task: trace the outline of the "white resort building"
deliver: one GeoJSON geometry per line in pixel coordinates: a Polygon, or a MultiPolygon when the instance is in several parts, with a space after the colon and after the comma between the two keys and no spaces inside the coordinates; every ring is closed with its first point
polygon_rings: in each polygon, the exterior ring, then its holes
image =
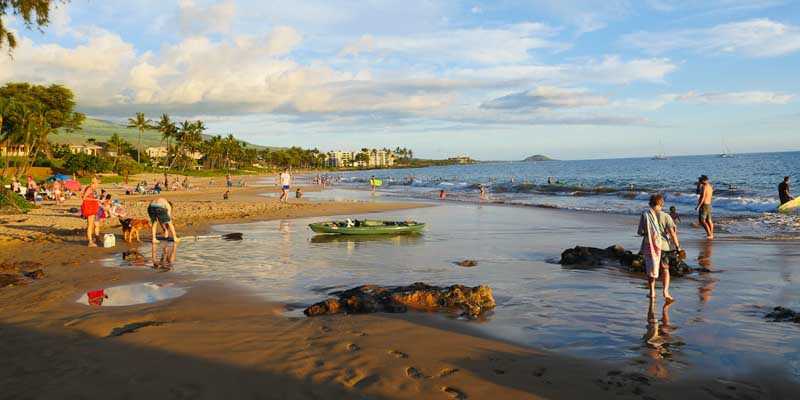
{"type": "Polygon", "coordinates": [[[369,157],[369,161],[356,161],[357,155],[362,152],[333,151],[327,152],[327,163],[329,167],[341,168],[344,167],[388,167],[394,165],[396,157],[391,151],[387,151],[374,149],[366,152],[369,157]]]}

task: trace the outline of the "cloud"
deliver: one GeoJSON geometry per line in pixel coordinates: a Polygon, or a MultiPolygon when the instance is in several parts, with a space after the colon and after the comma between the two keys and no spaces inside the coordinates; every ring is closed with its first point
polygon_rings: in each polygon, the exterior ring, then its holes
{"type": "Polygon", "coordinates": [[[800,50],[800,26],[785,24],[767,19],[752,19],[746,21],[722,24],[710,28],[698,29],[688,29],[669,32],[638,32],[623,36],[622,42],[629,46],[641,49],[652,54],[661,54],[677,50],[687,49],[702,53],[739,53],[748,57],[771,57],[784,55],[800,50]]]}
{"type": "Polygon", "coordinates": [[[699,93],[691,91],[684,94],[674,96],[675,101],[709,104],[762,104],[773,105],[786,104],[794,98],[794,95],[790,94],[760,91],[734,92],[719,92],[699,93]]]}
{"type": "Polygon", "coordinates": [[[629,84],[635,82],[663,83],[670,73],[674,72],[679,67],[668,58],[632,59],[624,59],[618,56],[606,56],[600,59],[588,58],[574,60],[570,63],[554,64],[520,64],[514,65],[492,66],[481,68],[462,68],[454,69],[449,75],[454,78],[475,81],[487,81],[512,83],[525,86],[534,82],[546,82],[550,84],[567,85],[581,85],[589,83],[610,84],[629,84]]]}
{"type": "Polygon", "coordinates": [[[603,1],[589,0],[561,0],[557,1],[545,0],[522,0],[514,2],[517,6],[541,14],[548,14],[576,28],[578,35],[603,29],[611,22],[619,20],[634,12],[634,4],[628,0],[607,0],[603,1]]]}
{"type": "Polygon", "coordinates": [[[347,45],[341,50],[340,55],[349,56],[369,55],[411,57],[417,62],[427,63],[444,62],[456,62],[487,65],[492,65],[523,62],[530,59],[532,50],[548,48],[563,48],[565,45],[550,41],[557,31],[543,24],[537,23],[521,23],[498,28],[490,29],[486,28],[462,29],[408,35],[386,36],[364,35],[347,45]]]}
{"type": "Polygon", "coordinates": [[[586,89],[571,89],[552,87],[538,87],[527,91],[509,94],[483,103],[480,108],[490,109],[513,110],[527,110],[561,108],[571,108],[576,107],[608,104],[608,99],[601,96],[590,95],[586,89]]]}

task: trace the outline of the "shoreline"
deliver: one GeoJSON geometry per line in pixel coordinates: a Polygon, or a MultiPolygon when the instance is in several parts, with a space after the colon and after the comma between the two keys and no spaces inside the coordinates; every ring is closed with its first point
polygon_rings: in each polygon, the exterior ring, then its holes
{"type": "MultiPolygon", "coordinates": [[[[191,281],[191,274],[166,274],[147,268],[107,268],[98,262],[121,249],[88,249],[69,240],[42,245],[17,241],[13,249],[0,244],[5,260],[62,261],[45,269],[46,278],[25,287],[0,288],[0,340],[13,344],[0,352],[15,363],[0,368],[6,397],[85,397],[96,395],[119,397],[146,395],[171,398],[207,398],[256,396],[274,398],[444,398],[506,398],[608,398],[649,396],[654,398],[739,396],[788,398],[799,386],[765,370],[737,381],[721,381],[711,376],[679,381],[663,380],[632,371],[626,366],[586,360],[528,348],[457,328],[458,323],[423,313],[343,315],[309,318],[285,317],[286,305],[265,301],[233,283],[191,281]],[[81,291],[143,281],[166,282],[192,286],[185,296],[155,303],[123,307],[85,307],[73,302],[81,291]],[[104,338],[114,330],[138,323],[153,323],[117,337],[104,338]],[[762,382],[757,391],[750,382],[762,382]],[[47,374],[46,384],[41,384],[42,374],[47,374]],[[84,265],[79,261],[91,256],[84,265]]],[[[430,206],[434,204],[304,202],[308,206],[271,210],[272,215],[250,215],[240,218],[222,212],[222,219],[195,221],[179,229],[179,236],[207,232],[213,225],[313,216],[336,210],[346,213],[368,213],[430,206]]],[[[264,187],[240,191],[228,204],[238,204],[268,199],[254,192],[264,192],[264,187]]],[[[194,199],[198,202],[222,203],[218,200],[194,199]]]]}

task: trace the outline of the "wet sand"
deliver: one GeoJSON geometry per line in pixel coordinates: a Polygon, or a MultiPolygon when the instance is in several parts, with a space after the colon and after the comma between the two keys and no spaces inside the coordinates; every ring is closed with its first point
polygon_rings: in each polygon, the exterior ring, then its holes
{"type": "MultiPolygon", "coordinates": [[[[226,398],[325,399],[360,398],[380,399],[431,398],[515,399],[530,398],[792,398],[800,387],[767,369],[736,380],[721,380],[707,377],[675,381],[627,371],[626,366],[584,360],[487,339],[424,314],[335,316],[315,318],[286,318],[283,305],[266,302],[234,283],[197,282],[184,274],[173,274],[147,268],[104,268],[102,260],[124,249],[86,249],[80,235],[69,234],[69,224],[46,228],[27,222],[37,230],[10,220],[0,226],[18,231],[35,230],[36,239],[28,241],[12,240],[0,247],[3,261],[29,260],[45,263],[46,278],[27,286],[0,288],[0,355],[5,361],[0,368],[0,398],[128,398],[150,396],[154,398],[226,398]],[[75,302],[82,292],[136,282],[154,282],[190,288],[185,296],[162,302],[123,307],[87,307],[75,302]]],[[[420,206],[383,203],[342,203],[312,202],[277,207],[272,199],[257,196],[258,189],[240,192],[211,217],[188,213],[210,205],[213,212],[221,201],[211,198],[217,194],[188,195],[180,201],[179,215],[192,215],[190,220],[178,220],[181,232],[205,232],[209,223],[350,213],[357,214],[420,206]],[[224,212],[233,205],[250,209],[224,212]]],[[[64,219],[73,217],[49,215],[46,208],[42,213],[18,218],[64,219]]]]}

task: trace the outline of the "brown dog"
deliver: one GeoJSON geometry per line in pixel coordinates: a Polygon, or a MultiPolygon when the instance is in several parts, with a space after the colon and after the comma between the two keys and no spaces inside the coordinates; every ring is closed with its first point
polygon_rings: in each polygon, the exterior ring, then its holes
{"type": "Polygon", "coordinates": [[[124,241],[131,243],[135,235],[137,241],[141,243],[139,235],[139,230],[143,228],[150,228],[151,224],[148,220],[144,219],[118,218],[122,226],[124,241]]]}

